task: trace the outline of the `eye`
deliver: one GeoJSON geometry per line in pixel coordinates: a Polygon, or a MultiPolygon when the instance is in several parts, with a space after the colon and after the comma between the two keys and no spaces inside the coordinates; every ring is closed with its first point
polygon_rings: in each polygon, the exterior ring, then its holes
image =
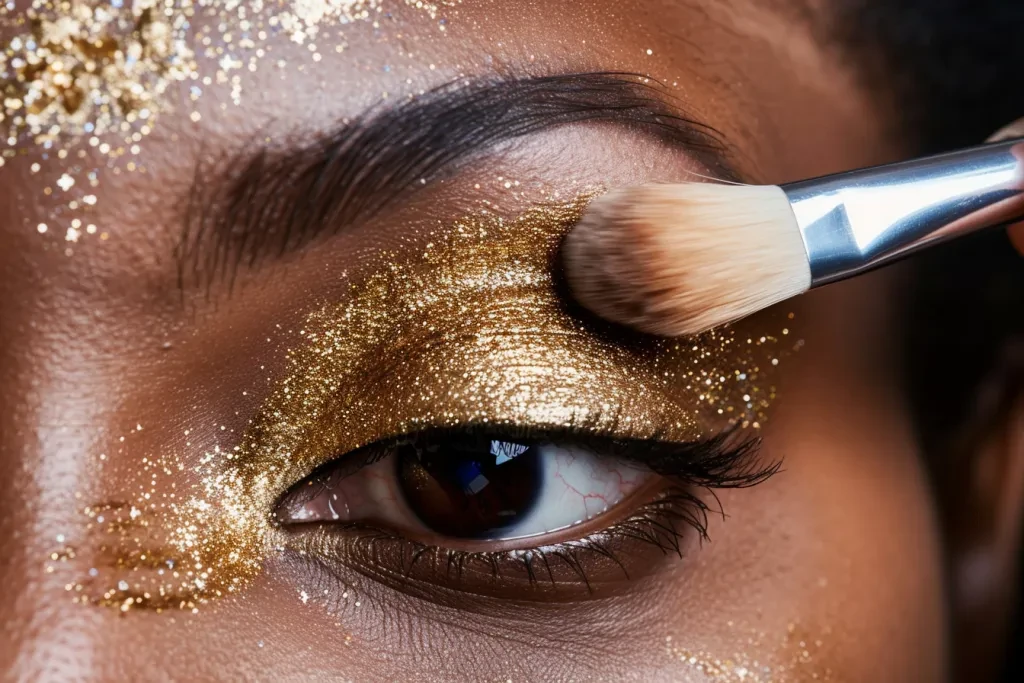
{"type": "Polygon", "coordinates": [[[371,462],[357,470],[335,468],[309,480],[305,492],[286,508],[282,521],[374,522],[424,542],[481,546],[488,542],[501,542],[503,548],[543,545],[548,535],[558,534],[602,517],[660,478],[646,467],[619,458],[600,455],[587,448],[541,440],[515,440],[483,434],[450,434],[413,437],[396,442],[370,457],[371,462]]]}
{"type": "Polygon", "coordinates": [[[660,569],[670,561],[696,549],[706,532],[709,508],[704,493],[713,488],[754,486],[773,475],[779,463],[761,463],[755,441],[735,431],[702,442],[678,443],[647,439],[617,439],[581,431],[539,434],[520,429],[487,432],[473,427],[413,435],[371,445],[326,464],[286,493],[277,506],[277,520],[288,535],[288,546],[317,561],[335,576],[354,571],[393,588],[443,602],[462,592],[513,599],[588,598],[660,569]]]}

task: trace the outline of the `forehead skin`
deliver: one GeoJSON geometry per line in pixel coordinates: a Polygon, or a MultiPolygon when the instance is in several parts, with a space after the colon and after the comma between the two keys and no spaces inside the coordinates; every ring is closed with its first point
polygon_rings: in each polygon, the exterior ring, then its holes
{"type": "MultiPolygon", "coordinates": [[[[273,63],[243,75],[241,104],[233,104],[229,86],[211,85],[198,103],[199,122],[188,119],[184,91],[175,94],[179,111],[163,113],[139,155],[147,171],[102,177],[94,219],[110,239],[84,238],[73,246],[34,227],[52,218],[57,203],[40,188],[61,173],[61,160],[24,154],[0,167],[0,436],[0,580],[7,589],[0,611],[5,634],[0,666],[22,680],[266,679],[270,680],[569,679],[703,680],[700,670],[677,657],[681,650],[784,664],[794,662],[795,642],[813,643],[813,665],[792,664],[794,681],[811,672],[838,680],[935,680],[942,646],[935,538],[928,502],[900,402],[889,394],[875,327],[886,314],[881,280],[829,289],[801,305],[808,351],[787,382],[787,399],[765,438],[768,457],[786,457],[786,473],[755,489],[722,493],[729,520],[712,520],[712,542],[623,597],[524,614],[466,614],[387,593],[332,617],[295,599],[310,579],[297,561],[274,560],[244,596],[191,615],[128,614],[73,604],[64,587],[68,576],[42,571],[57,535],[80,524],[82,502],[117,494],[138,453],[182,446],[186,427],[197,444],[214,438],[219,425],[240,429],[260,398],[240,391],[274,374],[277,355],[267,337],[302,320],[302,300],[328,297],[339,288],[331,274],[356,266],[358,253],[390,246],[399,238],[384,224],[340,236],[303,257],[243,275],[234,291],[178,292],[173,252],[180,230],[180,208],[199,156],[231,151],[264,131],[319,131],[366,108],[463,77],[617,70],[647,74],[670,87],[690,115],[717,128],[729,145],[746,180],[775,183],[888,160],[899,154],[872,102],[838,55],[816,43],[796,9],[742,1],[482,2],[464,0],[445,25],[404,7],[377,28],[358,22],[346,27],[343,53],[322,45],[323,60],[314,65],[305,46],[275,41],[273,63]],[[112,453],[108,468],[97,468],[96,453],[112,453]],[[134,451],[117,446],[124,434],[132,434],[134,451]]],[[[578,127],[526,140],[427,190],[394,216],[450,217],[487,199],[510,211],[523,204],[492,179],[510,177],[535,190],[682,179],[695,164],[640,134],[600,127],[578,127]]]]}

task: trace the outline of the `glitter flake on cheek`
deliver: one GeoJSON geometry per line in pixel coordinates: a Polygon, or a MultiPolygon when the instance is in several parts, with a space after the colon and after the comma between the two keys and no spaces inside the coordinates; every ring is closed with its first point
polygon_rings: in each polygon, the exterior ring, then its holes
{"type": "Polygon", "coordinates": [[[82,601],[131,608],[195,607],[213,598],[238,592],[260,572],[267,552],[285,542],[271,516],[276,499],[316,467],[371,442],[428,428],[467,425],[524,425],[536,428],[572,427],[619,437],[689,440],[716,433],[731,425],[759,428],[776,396],[774,380],[789,331],[779,324],[781,335],[752,335],[738,327],[719,329],[689,340],[674,341],[634,336],[576,317],[557,292],[557,246],[586,204],[583,199],[536,209],[510,220],[482,213],[420,235],[425,245],[408,254],[380,253],[366,277],[349,283],[345,301],[323,305],[310,314],[286,353],[283,375],[235,446],[206,453],[196,462],[152,462],[155,471],[191,470],[197,483],[166,501],[146,499],[114,510],[99,504],[87,509],[94,528],[99,529],[117,581],[81,581],[74,589],[82,601]]]}
{"type": "Polygon", "coordinates": [[[835,680],[833,669],[826,664],[830,650],[825,641],[832,636],[832,628],[822,627],[820,637],[812,637],[809,631],[797,622],[791,622],[781,636],[771,637],[764,632],[754,631],[743,640],[746,650],[736,652],[729,656],[719,656],[700,650],[691,650],[676,643],[670,635],[665,638],[665,650],[667,655],[681,664],[689,671],[715,683],[792,683],[811,680],[826,682],[835,680]]]}

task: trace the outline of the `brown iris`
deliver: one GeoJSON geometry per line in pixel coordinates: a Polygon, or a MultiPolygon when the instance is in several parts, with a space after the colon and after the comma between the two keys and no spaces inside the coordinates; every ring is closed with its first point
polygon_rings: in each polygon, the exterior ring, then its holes
{"type": "Polygon", "coordinates": [[[491,539],[503,538],[530,513],[539,496],[543,483],[539,447],[535,444],[494,439],[482,434],[431,439],[419,439],[399,445],[397,453],[399,485],[412,512],[431,530],[455,538],[491,539]]]}

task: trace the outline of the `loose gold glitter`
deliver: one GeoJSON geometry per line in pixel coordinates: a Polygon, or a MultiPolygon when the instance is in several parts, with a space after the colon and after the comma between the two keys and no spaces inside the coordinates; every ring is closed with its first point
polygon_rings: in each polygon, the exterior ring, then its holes
{"type": "MultiPolygon", "coordinates": [[[[6,130],[6,138],[18,140],[25,132],[37,143],[53,142],[60,136],[102,135],[108,132],[123,132],[134,123],[148,120],[164,107],[163,96],[174,81],[204,81],[197,69],[196,55],[216,59],[216,82],[228,81],[227,74],[244,66],[248,52],[257,51],[256,38],[267,39],[266,27],[300,44],[318,36],[321,27],[366,20],[383,10],[384,0],[294,0],[289,3],[267,3],[259,0],[35,0],[25,11],[16,10],[13,1],[0,5],[0,27],[22,31],[11,38],[0,53],[0,92],[4,96],[0,119],[6,130]],[[193,40],[192,21],[196,18],[210,20],[198,31],[199,39],[193,40]]],[[[402,0],[404,4],[435,15],[438,5],[418,0],[402,0]]]]}
{"type": "MultiPolygon", "coordinates": [[[[0,32],[9,37],[0,47],[0,162],[34,150],[45,158],[54,153],[63,160],[73,151],[97,150],[115,175],[124,171],[141,171],[139,164],[131,159],[143,152],[139,142],[151,133],[159,116],[170,108],[178,84],[187,85],[188,100],[194,104],[209,85],[228,86],[232,103],[241,104],[241,71],[256,72],[277,39],[310,46],[313,62],[321,59],[312,40],[321,39],[344,46],[341,27],[357,22],[375,21],[389,6],[401,4],[435,17],[439,7],[455,4],[460,0],[273,0],[34,0],[26,7],[17,7],[13,0],[0,0],[0,32]]],[[[60,188],[66,192],[75,184],[97,186],[99,165],[61,164],[60,188]]],[[[62,228],[52,233],[65,234],[68,241],[77,241],[79,234],[62,228]]],[[[81,206],[70,206],[71,198],[63,211],[70,219],[81,206]]],[[[188,113],[192,122],[201,120],[198,111],[188,113]]],[[[40,164],[32,164],[32,173],[40,172],[40,164]]]]}
{"type": "Polygon", "coordinates": [[[102,135],[123,130],[122,126],[149,117],[172,82],[183,80],[195,71],[194,55],[185,38],[189,14],[180,11],[176,0],[55,1],[35,0],[24,13],[16,15],[9,9],[0,10],[0,17],[25,31],[11,38],[0,55],[0,87],[4,105],[0,117],[9,139],[29,135],[35,144],[53,143],[60,136],[102,135]]]}
{"type": "MultiPolygon", "coordinates": [[[[310,313],[285,361],[286,372],[234,448],[215,448],[190,466],[200,483],[171,500],[141,500],[90,507],[87,513],[106,539],[103,548],[114,568],[130,577],[87,591],[88,600],[121,608],[192,608],[212,598],[241,590],[260,570],[266,553],[282,541],[270,516],[275,499],[318,466],[373,441],[430,428],[469,425],[499,425],[578,429],[610,436],[685,441],[708,436],[730,425],[758,428],[775,396],[775,362],[788,348],[774,335],[736,327],[715,330],[692,339],[671,341],[632,335],[595,320],[584,320],[559,295],[557,251],[561,238],[580,215],[586,200],[534,209],[510,221],[491,214],[476,215],[420,235],[426,245],[408,254],[382,253],[367,278],[352,282],[344,302],[326,304],[310,313]]],[[[144,467],[154,477],[186,466],[161,458],[145,460],[144,467]]],[[[793,324],[788,318],[777,322],[777,330],[793,324]]]]}

